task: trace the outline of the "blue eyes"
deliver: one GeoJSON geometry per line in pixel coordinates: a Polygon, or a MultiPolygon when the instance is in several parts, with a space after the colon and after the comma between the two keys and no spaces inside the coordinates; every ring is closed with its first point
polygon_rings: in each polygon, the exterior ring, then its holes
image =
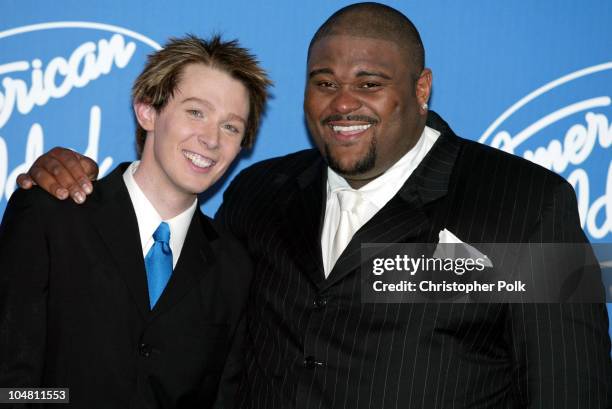
{"type": "Polygon", "coordinates": [[[187,110],[188,113],[192,116],[198,118],[202,118],[203,116],[202,112],[201,112],[197,110],[187,110]]]}
{"type": "Polygon", "coordinates": [[[236,127],[230,124],[226,124],[225,126],[224,124],[224,128],[228,130],[233,133],[237,133],[236,134],[240,133],[240,130],[236,127]]]}
{"type": "MultiPolygon", "coordinates": [[[[194,118],[196,119],[200,119],[204,118],[204,114],[202,111],[194,109],[187,109],[186,111],[189,116],[194,118]]],[[[236,134],[240,134],[241,132],[240,128],[237,127],[231,124],[224,124],[223,123],[222,128],[232,133],[236,134]]]]}

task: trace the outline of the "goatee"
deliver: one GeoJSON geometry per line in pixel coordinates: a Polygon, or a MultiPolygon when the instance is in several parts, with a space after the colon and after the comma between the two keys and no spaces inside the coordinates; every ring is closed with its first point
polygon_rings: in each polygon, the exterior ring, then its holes
{"type": "Polygon", "coordinates": [[[334,158],[329,149],[327,143],[324,148],[325,150],[325,158],[329,167],[337,173],[344,176],[356,176],[367,172],[373,169],[375,165],[377,153],[376,144],[376,140],[374,137],[371,141],[369,149],[365,156],[360,159],[350,168],[344,168],[336,158],[334,158]]]}

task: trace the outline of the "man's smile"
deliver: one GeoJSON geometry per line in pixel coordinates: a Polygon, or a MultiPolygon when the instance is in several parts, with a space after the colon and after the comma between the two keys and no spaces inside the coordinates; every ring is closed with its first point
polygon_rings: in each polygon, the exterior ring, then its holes
{"type": "Polygon", "coordinates": [[[372,124],[366,124],[362,125],[331,125],[332,130],[337,133],[340,133],[344,135],[351,135],[363,132],[372,126],[372,124]]]}
{"type": "Polygon", "coordinates": [[[217,163],[215,161],[200,154],[190,151],[186,150],[182,150],[183,155],[195,166],[198,168],[206,169],[212,167],[217,163]]]}

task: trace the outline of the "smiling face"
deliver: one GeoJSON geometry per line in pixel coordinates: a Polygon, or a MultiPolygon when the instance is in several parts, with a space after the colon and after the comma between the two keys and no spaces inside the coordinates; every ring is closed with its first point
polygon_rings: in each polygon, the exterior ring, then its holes
{"type": "Polygon", "coordinates": [[[382,174],[414,146],[424,127],[427,112],[420,106],[428,100],[431,83],[431,72],[427,69],[420,73],[414,73],[406,53],[391,41],[347,35],[330,35],[319,40],[312,45],[308,63],[308,75],[304,104],[306,119],[311,134],[317,146],[326,159],[330,167],[340,174],[356,189],[382,174]]]}
{"type": "Polygon", "coordinates": [[[136,116],[141,126],[147,131],[147,135],[140,165],[135,176],[137,181],[147,178],[149,187],[154,187],[157,194],[191,197],[207,189],[222,176],[239,152],[249,113],[249,96],[244,84],[222,71],[200,63],[187,65],[184,69],[173,95],[159,113],[150,105],[143,103],[135,103],[136,116]]]}

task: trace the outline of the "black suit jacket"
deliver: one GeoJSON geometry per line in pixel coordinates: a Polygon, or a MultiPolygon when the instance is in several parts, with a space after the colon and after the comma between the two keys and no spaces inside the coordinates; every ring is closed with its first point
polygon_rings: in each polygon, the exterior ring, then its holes
{"type": "Polygon", "coordinates": [[[0,387],[70,387],[70,407],[89,409],[96,408],[204,408],[213,406],[223,372],[225,386],[238,369],[246,298],[251,277],[250,262],[242,246],[197,210],[193,217],[180,256],[170,280],[154,309],[150,312],[145,270],[136,217],[122,177],[125,165],[95,184],[94,192],[83,206],[59,201],[40,190],[16,191],[9,202],[0,230],[0,387]]]}
{"type": "Polygon", "coordinates": [[[361,243],[437,242],[439,231],[446,228],[469,243],[587,242],[579,224],[573,188],[560,177],[530,162],[477,143],[458,138],[440,117],[431,112],[428,125],[443,132],[436,144],[394,198],[357,232],[326,280],[323,273],[320,237],[325,208],[326,165],[317,151],[309,150],[262,162],[242,172],[228,189],[217,217],[246,245],[256,267],[248,311],[249,322],[246,378],[241,385],[241,407],[245,408],[555,408],[612,408],[612,371],[605,304],[388,304],[362,303],[360,295],[361,277],[359,270],[361,243]]]}

